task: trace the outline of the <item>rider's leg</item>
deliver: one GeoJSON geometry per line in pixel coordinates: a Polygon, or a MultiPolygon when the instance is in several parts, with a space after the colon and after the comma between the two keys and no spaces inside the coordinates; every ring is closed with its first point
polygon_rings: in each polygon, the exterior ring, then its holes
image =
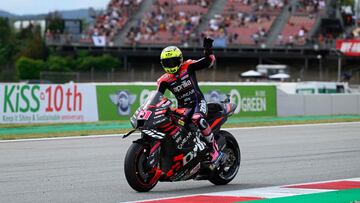
{"type": "Polygon", "coordinates": [[[213,134],[210,126],[206,120],[204,118],[207,113],[207,107],[205,102],[201,102],[200,105],[205,103],[205,108],[204,106],[200,106],[197,108],[196,108],[192,117],[192,122],[196,125],[197,125],[201,132],[207,142],[207,144],[211,151],[210,150],[210,154],[212,157],[212,162],[216,162],[218,158],[220,158],[219,154],[219,150],[217,144],[214,139],[214,135],[213,134]]]}

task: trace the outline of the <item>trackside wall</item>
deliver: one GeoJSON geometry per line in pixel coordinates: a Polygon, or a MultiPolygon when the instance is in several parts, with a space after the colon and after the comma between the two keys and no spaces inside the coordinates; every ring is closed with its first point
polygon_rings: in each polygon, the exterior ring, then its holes
{"type": "MultiPolygon", "coordinates": [[[[133,83],[90,83],[48,84],[5,83],[0,84],[0,123],[59,123],[108,121],[117,120],[128,120],[135,112],[148,98],[151,94],[151,91],[156,90],[156,83],[131,82],[133,83]]],[[[254,84],[232,83],[199,83],[200,87],[207,101],[212,102],[222,101],[229,97],[232,102],[238,104],[233,117],[273,117],[277,115],[276,104],[276,86],[271,84],[254,84]]],[[[165,96],[171,100],[176,108],[177,99],[167,90],[165,96]]],[[[178,88],[185,88],[182,83],[178,88]]]]}
{"type": "Polygon", "coordinates": [[[329,94],[307,95],[296,95],[284,94],[278,91],[277,96],[277,116],[303,116],[326,115],[360,115],[360,94],[329,94]]]}
{"type": "MultiPolygon", "coordinates": [[[[124,120],[128,121],[138,107],[142,105],[151,94],[151,91],[156,90],[156,83],[146,83],[135,82],[131,83],[91,83],[47,84],[5,83],[0,83],[0,123],[53,123],[90,122],[120,120],[124,120]]],[[[222,101],[228,97],[234,103],[238,105],[232,117],[248,117],[301,116],[334,115],[360,115],[360,93],[354,94],[306,94],[302,95],[285,92],[283,88],[279,88],[279,84],[267,83],[235,83],[225,82],[221,83],[207,82],[199,83],[199,85],[207,101],[222,101]]],[[[168,92],[164,95],[176,105],[176,98],[168,92]]]]}

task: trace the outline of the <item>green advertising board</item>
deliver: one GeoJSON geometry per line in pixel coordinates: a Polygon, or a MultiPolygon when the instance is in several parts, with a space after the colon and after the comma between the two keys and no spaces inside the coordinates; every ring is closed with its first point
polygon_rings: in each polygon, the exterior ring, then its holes
{"type": "MultiPolygon", "coordinates": [[[[231,85],[199,85],[207,101],[220,101],[225,99],[229,94],[232,102],[238,105],[233,116],[235,117],[276,116],[276,86],[253,86],[231,85]]],[[[128,120],[140,105],[144,103],[152,91],[157,88],[153,85],[99,85],[96,87],[99,118],[100,121],[119,120],[128,120]]],[[[172,100],[176,106],[176,100],[174,96],[167,91],[166,96],[172,100]]]]}

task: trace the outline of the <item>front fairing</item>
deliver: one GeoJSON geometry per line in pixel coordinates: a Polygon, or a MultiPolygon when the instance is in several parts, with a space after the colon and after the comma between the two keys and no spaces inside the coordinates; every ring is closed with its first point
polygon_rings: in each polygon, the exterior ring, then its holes
{"type": "Polygon", "coordinates": [[[170,108],[172,104],[172,102],[165,97],[164,97],[162,93],[161,93],[157,91],[154,92],[153,92],[142,106],[140,106],[131,118],[131,123],[133,127],[133,128],[143,130],[150,130],[162,125],[163,123],[171,121],[168,115],[168,111],[170,108]]]}

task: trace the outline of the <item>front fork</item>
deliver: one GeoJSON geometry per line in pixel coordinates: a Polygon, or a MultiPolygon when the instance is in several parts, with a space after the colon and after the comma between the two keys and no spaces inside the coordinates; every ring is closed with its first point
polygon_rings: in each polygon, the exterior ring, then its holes
{"type": "Polygon", "coordinates": [[[147,141],[143,138],[135,141],[134,142],[140,143],[144,145],[146,145],[150,146],[145,149],[151,151],[145,152],[148,154],[146,162],[144,164],[144,169],[148,172],[146,173],[154,174],[150,181],[151,184],[154,183],[159,180],[159,179],[161,175],[162,171],[160,168],[160,156],[161,146],[161,142],[162,141],[158,140],[147,141]]]}
{"type": "Polygon", "coordinates": [[[161,142],[162,141],[158,140],[154,142],[153,142],[151,146],[147,162],[148,168],[149,166],[150,171],[155,173],[151,180],[150,179],[150,184],[152,184],[158,181],[162,173],[162,171],[160,168],[160,156],[161,146],[161,142]]]}
{"type": "Polygon", "coordinates": [[[147,162],[147,166],[148,165],[150,169],[152,169],[156,167],[160,167],[160,156],[161,146],[161,142],[162,141],[158,140],[150,144],[150,150],[147,162]]]}

